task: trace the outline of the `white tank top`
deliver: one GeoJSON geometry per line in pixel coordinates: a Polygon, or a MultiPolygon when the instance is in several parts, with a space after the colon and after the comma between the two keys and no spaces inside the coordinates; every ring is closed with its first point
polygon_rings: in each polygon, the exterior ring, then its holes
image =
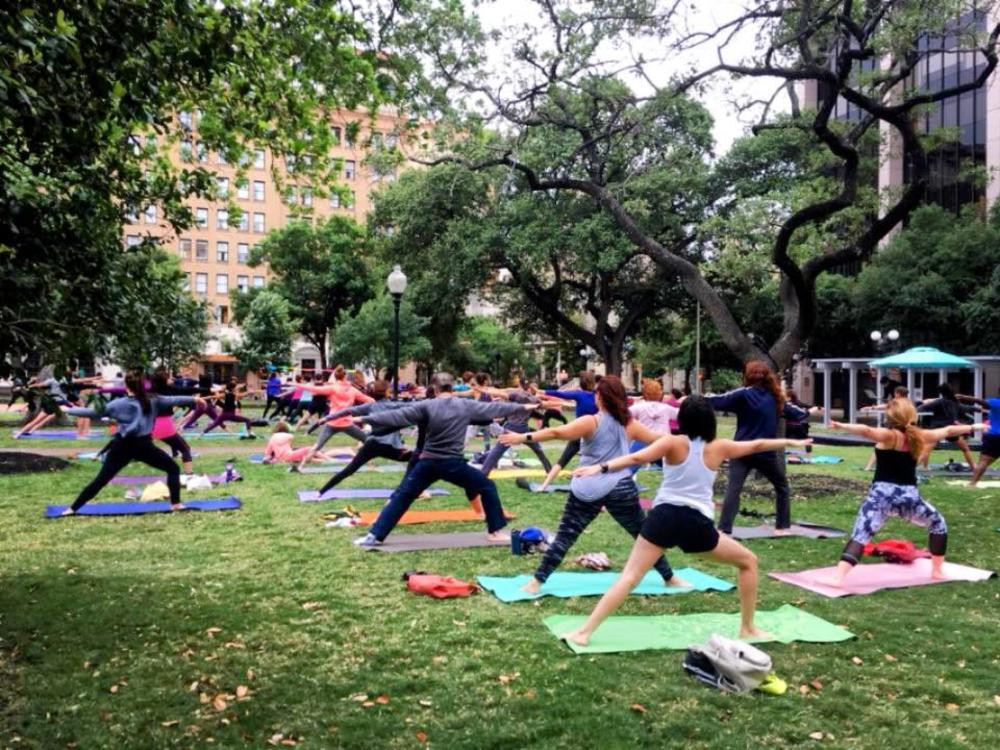
{"type": "Polygon", "coordinates": [[[714,520],[713,486],[717,472],[709,469],[705,465],[703,458],[704,441],[700,439],[693,440],[687,438],[689,446],[688,455],[682,463],[674,465],[664,462],[662,480],[661,484],[653,501],[653,507],[663,504],[693,507],[711,520],[714,520]]]}

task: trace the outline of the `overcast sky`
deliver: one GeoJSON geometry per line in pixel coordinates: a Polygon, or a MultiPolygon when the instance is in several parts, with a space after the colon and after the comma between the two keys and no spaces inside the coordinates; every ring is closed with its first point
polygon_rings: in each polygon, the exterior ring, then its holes
{"type": "MultiPolygon", "coordinates": [[[[734,140],[744,133],[752,118],[746,114],[741,120],[731,103],[731,99],[768,97],[779,82],[768,79],[745,79],[734,81],[724,74],[718,74],[707,92],[696,95],[708,108],[714,119],[714,132],[717,156],[726,152],[734,140]]],[[[474,9],[487,29],[501,28],[510,24],[529,23],[539,15],[538,6],[530,0],[499,0],[485,3],[474,9]]],[[[712,29],[744,10],[743,4],[734,0],[693,0],[687,9],[686,23],[690,30],[712,29]]],[[[709,68],[717,62],[715,45],[704,45],[679,59],[675,58],[669,63],[649,66],[656,82],[666,82],[674,70],[685,65],[693,65],[700,69],[709,68]]],[[[736,62],[754,49],[751,35],[734,38],[728,49],[726,62],[736,62]]],[[[501,46],[494,50],[492,66],[499,71],[503,70],[510,53],[501,46]]],[[[661,54],[656,44],[646,43],[637,48],[649,59],[661,54]]],[[[779,97],[779,101],[771,111],[788,111],[787,97],[779,97]]],[[[617,52],[622,62],[629,61],[628,51],[622,50],[617,52]]]]}

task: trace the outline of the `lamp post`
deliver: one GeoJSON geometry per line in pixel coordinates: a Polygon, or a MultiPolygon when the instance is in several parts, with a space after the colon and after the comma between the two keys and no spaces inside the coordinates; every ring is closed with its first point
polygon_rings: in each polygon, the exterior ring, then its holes
{"type": "Polygon", "coordinates": [[[890,329],[884,336],[879,330],[873,330],[870,334],[871,340],[879,351],[887,344],[893,347],[900,337],[898,330],[894,329],[890,329]]]}
{"type": "Polygon", "coordinates": [[[402,271],[400,265],[395,265],[387,280],[388,289],[393,299],[394,311],[394,332],[392,373],[393,389],[393,400],[398,400],[399,390],[398,376],[399,364],[399,317],[401,300],[407,285],[407,277],[402,271]]]}

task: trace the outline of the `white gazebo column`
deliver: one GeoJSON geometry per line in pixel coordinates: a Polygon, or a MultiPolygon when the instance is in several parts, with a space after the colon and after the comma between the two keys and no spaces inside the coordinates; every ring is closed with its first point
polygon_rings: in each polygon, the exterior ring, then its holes
{"type": "Polygon", "coordinates": [[[855,366],[853,362],[842,362],[841,367],[847,372],[848,382],[848,402],[847,406],[844,410],[844,417],[847,422],[854,423],[856,420],[857,396],[857,380],[855,366]]]}
{"type": "Polygon", "coordinates": [[[909,396],[911,400],[915,400],[915,370],[911,368],[907,370],[907,387],[909,392],[909,396]]]}
{"type": "Polygon", "coordinates": [[[938,380],[939,386],[947,382],[947,368],[939,368],[938,376],[938,380]]]}
{"type": "MultiPolygon", "coordinates": [[[[983,399],[984,385],[984,374],[983,367],[977,364],[973,369],[973,396],[977,399],[983,399]]],[[[981,433],[977,432],[972,435],[977,438],[981,438],[981,433]]],[[[977,422],[977,423],[982,421],[981,417],[977,422]]]]}
{"type": "Polygon", "coordinates": [[[824,377],[823,380],[823,425],[828,427],[830,422],[831,400],[831,369],[828,364],[824,362],[820,368],[823,372],[824,377]]]}
{"type": "MultiPolygon", "coordinates": [[[[876,404],[882,404],[886,399],[888,394],[883,391],[882,379],[883,377],[883,369],[880,367],[876,367],[876,384],[875,388],[876,392],[876,404]]],[[[875,411],[876,419],[876,425],[881,427],[884,413],[880,408],[875,411]]]]}

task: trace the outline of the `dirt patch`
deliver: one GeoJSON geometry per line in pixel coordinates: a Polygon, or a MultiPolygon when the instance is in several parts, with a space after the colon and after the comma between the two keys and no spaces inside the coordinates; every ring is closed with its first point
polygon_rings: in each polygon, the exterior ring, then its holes
{"type": "MultiPolygon", "coordinates": [[[[788,476],[792,501],[800,501],[840,494],[864,494],[870,486],[866,482],[853,479],[834,477],[817,474],[788,476]]],[[[766,498],[770,499],[774,497],[774,489],[768,481],[751,476],[743,487],[742,498],[766,498]]],[[[724,496],[727,485],[726,477],[720,473],[714,486],[714,492],[717,497],[724,496]]]]}
{"type": "Polygon", "coordinates": [[[7,474],[60,471],[71,466],[70,462],[60,458],[30,453],[0,451],[0,475],[7,474]]]}

